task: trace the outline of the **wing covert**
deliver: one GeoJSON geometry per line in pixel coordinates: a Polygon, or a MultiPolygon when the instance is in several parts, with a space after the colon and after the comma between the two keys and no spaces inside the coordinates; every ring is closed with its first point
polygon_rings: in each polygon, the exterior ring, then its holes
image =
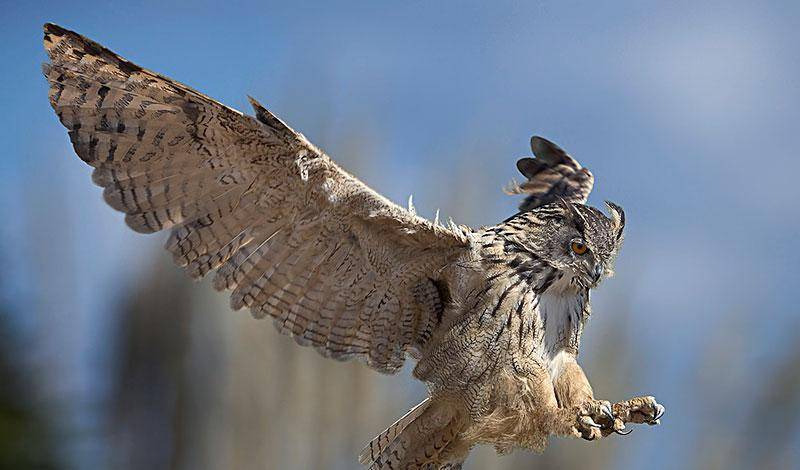
{"type": "Polygon", "coordinates": [[[359,357],[381,372],[394,372],[402,366],[406,351],[423,343],[442,304],[435,285],[439,270],[466,250],[470,239],[467,228],[434,224],[389,201],[337,166],[330,158],[250,97],[257,118],[242,114],[182,84],[135,65],[89,39],[55,25],[46,24],[44,40],[50,63],[42,66],[50,87],[50,102],[69,135],[77,155],[94,168],[93,181],[104,188],[103,195],[110,206],[125,213],[128,226],[141,233],[172,230],[166,244],[176,263],[197,279],[214,271],[214,288],[231,290],[231,304],[234,309],[248,307],[256,317],[271,316],[280,331],[292,335],[298,343],[314,346],[325,355],[340,359],[359,357]]]}

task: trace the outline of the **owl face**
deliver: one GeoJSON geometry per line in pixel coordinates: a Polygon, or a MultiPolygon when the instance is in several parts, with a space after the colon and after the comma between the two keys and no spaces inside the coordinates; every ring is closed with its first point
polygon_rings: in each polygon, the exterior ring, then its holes
{"type": "Polygon", "coordinates": [[[572,282],[583,288],[595,288],[603,278],[613,275],[613,264],[622,242],[625,217],[621,207],[607,201],[610,218],[597,209],[585,205],[566,202],[558,202],[534,209],[529,213],[533,224],[532,229],[522,232],[526,240],[522,243],[538,257],[564,274],[572,277],[572,282]]]}

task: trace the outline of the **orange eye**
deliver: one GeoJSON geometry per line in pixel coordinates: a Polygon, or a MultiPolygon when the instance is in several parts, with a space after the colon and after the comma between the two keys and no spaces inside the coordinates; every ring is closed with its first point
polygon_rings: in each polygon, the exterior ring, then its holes
{"type": "Polygon", "coordinates": [[[571,244],[571,248],[573,252],[579,255],[581,255],[587,252],[588,248],[585,244],[579,241],[573,241],[571,244]]]}

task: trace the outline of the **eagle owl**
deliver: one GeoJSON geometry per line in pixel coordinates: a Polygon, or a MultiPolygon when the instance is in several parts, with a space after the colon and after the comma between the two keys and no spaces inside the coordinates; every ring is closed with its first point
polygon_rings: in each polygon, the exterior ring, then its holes
{"type": "Polygon", "coordinates": [[[590,314],[590,291],[609,274],[623,238],[625,218],[622,208],[607,202],[609,215],[585,205],[594,177],[558,146],[538,136],[530,139],[534,158],[522,158],[516,165],[527,180],[508,192],[526,195],[517,214],[497,225],[478,229],[426,220],[382,197],[339,167],[327,155],[251,98],[256,117],[244,115],[182,84],[131,63],[93,41],[53,24],[44,26],[44,44],[50,60],[42,67],[49,85],[49,98],[79,157],[94,168],[92,177],[109,205],[126,214],[125,222],[138,233],[169,231],[166,248],[193,279],[213,273],[215,289],[231,291],[231,308],[248,308],[256,318],[271,317],[278,330],[338,361],[357,358],[381,373],[398,372],[408,355],[417,362],[412,375],[427,384],[430,396],[366,445],[359,461],[373,469],[459,469],[473,445],[489,444],[504,452],[519,447],[542,450],[551,434],[595,440],[613,433],[625,434],[627,423],[657,424],[665,409],[649,395],[615,403],[597,399],[577,359],[582,330],[590,314]]]}

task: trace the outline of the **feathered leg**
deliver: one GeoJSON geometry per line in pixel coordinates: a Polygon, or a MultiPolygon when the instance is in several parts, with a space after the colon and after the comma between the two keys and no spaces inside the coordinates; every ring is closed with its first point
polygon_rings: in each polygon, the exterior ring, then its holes
{"type": "Polygon", "coordinates": [[[595,400],[592,388],[582,368],[578,365],[573,356],[564,357],[559,373],[553,382],[560,407],[575,410],[578,416],[573,433],[587,440],[595,440],[613,433],[625,435],[632,431],[625,431],[627,423],[645,423],[653,425],[659,424],[659,420],[665,410],[653,397],[639,397],[614,404],[604,400],[595,400]]]}

